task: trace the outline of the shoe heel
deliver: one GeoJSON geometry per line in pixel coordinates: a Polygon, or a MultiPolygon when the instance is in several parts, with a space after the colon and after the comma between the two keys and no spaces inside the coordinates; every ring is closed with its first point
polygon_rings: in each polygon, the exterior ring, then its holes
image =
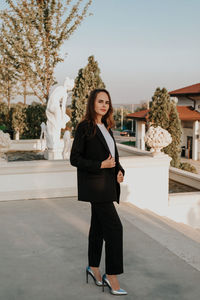
{"type": "Polygon", "coordinates": [[[102,286],[102,282],[96,279],[95,275],[94,274],[90,268],[91,267],[87,267],[86,270],[86,283],[88,283],[88,275],[90,275],[93,279],[96,285],[98,286],[102,286]]]}
{"type": "Polygon", "coordinates": [[[102,292],[104,292],[104,281],[102,279],[102,292]]]}
{"type": "Polygon", "coordinates": [[[86,283],[88,283],[88,273],[86,269],[86,283]]]}
{"type": "Polygon", "coordinates": [[[104,278],[104,274],[102,277],[102,292],[104,292],[104,286],[107,286],[107,284],[104,278]]]}

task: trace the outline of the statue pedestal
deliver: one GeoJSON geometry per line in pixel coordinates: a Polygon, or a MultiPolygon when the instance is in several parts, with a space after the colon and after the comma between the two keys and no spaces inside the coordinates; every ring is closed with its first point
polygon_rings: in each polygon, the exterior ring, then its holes
{"type": "Polygon", "coordinates": [[[60,139],[60,140],[57,145],[56,148],[57,149],[49,149],[47,148],[44,152],[44,158],[47,160],[63,160],[63,155],[64,143],[63,139],[60,139]]]}
{"type": "Polygon", "coordinates": [[[56,149],[52,150],[49,149],[45,150],[44,154],[44,158],[48,160],[59,160],[63,159],[62,152],[64,150],[60,149],[56,149]]]}

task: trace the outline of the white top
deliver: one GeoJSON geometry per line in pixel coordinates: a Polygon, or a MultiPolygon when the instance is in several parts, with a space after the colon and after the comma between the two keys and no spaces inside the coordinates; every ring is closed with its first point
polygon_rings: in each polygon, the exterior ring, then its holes
{"type": "Polygon", "coordinates": [[[112,157],[115,157],[115,148],[114,141],[108,130],[106,128],[104,124],[98,124],[97,122],[97,124],[103,135],[110,150],[112,157]]]}

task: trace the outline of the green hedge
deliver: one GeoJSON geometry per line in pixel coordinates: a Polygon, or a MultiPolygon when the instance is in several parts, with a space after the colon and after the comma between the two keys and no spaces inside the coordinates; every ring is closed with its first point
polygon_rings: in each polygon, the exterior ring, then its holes
{"type": "Polygon", "coordinates": [[[6,126],[4,125],[0,125],[0,130],[4,131],[5,133],[6,129],[6,126]]]}
{"type": "Polygon", "coordinates": [[[28,105],[28,107],[26,109],[26,121],[27,129],[26,129],[21,137],[21,139],[36,139],[40,137],[41,129],[41,123],[44,122],[46,123],[47,119],[45,111],[46,111],[46,105],[36,104],[31,104],[33,105],[28,105]]]}
{"type": "Polygon", "coordinates": [[[40,137],[41,130],[40,126],[42,122],[46,122],[47,120],[45,111],[47,106],[39,103],[34,102],[30,105],[23,105],[22,103],[12,104],[9,111],[7,103],[2,102],[0,105],[0,127],[4,132],[8,132],[12,139],[15,131],[19,130],[20,134],[20,139],[35,139],[40,137]]]}

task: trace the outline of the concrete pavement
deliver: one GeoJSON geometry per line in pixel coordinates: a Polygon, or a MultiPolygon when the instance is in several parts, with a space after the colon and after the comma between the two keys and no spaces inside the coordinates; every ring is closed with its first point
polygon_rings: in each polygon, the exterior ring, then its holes
{"type": "MultiPolygon", "coordinates": [[[[85,268],[87,264],[87,238],[89,229],[90,213],[90,204],[78,201],[77,198],[58,198],[54,199],[32,200],[24,200],[0,202],[0,300],[44,300],[85,299],[90,300],[115,299],[108,291],[108,287],[103,294],[101,288],[96,286],[90,277],[87,285],[85,281],[85,268]]],[[[128,296],[120,296],[124,299],[137,300],[200,300],[200,274],[199,270],[200,238],[200,233],[191,228],[157,216],[147,211],[143,211],[128,203],[121,203],[115,204],[123,225],[124,239],[124,273],[118,276],[121,287],[128,291],[128,296]]],[[[105,255],[104,248],[100,268],[103,275],[104,272],[104,263],[105,255]]]]}

